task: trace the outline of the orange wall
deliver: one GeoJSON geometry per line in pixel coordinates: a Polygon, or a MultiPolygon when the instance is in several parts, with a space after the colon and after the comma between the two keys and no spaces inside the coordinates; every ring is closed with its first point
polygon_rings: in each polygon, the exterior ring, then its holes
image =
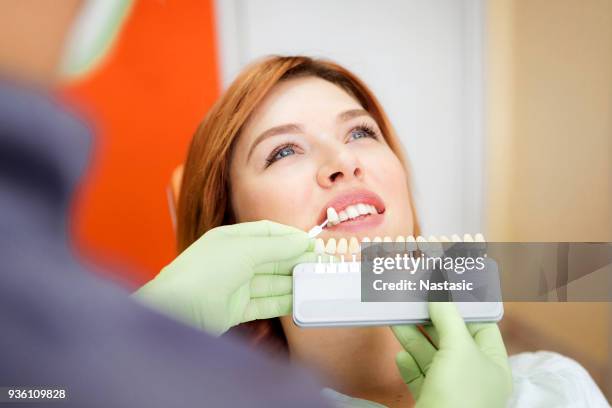
{"type": "Polygon", "coordinates": [[[127,266],[124,278],[136,284],[147,281],[174,257],[174,234],[169,214],[165,190],[173,169],[183,161],[192,133],[219,93],[214,31],[212,0],[151,1],[143,0],[134,5],[111,52],[102,66],[88,77],[69,86],[66,93],[69,98],[77,101],[90,116],[97,131],[91,165],[85,177],[74,208],[73,227],[78,249],[94,260],[127,266]]]}

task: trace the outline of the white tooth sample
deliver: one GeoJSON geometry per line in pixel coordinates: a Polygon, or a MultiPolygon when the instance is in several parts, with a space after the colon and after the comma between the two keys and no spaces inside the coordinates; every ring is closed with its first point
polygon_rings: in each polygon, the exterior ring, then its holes
{"type": "Polygon", "coordinates": [[[321,238],[317,238],[315,241],[315,246],[314,250],[317,254],[321,255],[325,253],[325,243],[323,239],[321,238]]]}
{"type": "Polygon", "coordinates": [[[416,241],[419,250],[426,252],[430,249],[429,248],[427,241],[424,237],[420,236],[417,236],[416,241]]]}
{"type": "Polygon", "coordinates": [[[358,254],[360,250],[359,242],[358,242],[357,238],[353,237],[351,237],[349,241],[348,248],[348,252],[351,254],[358,254]]]}
{"type": "Polygon", "coordinates": [[[485,242],[485,238],[484,238],[483,234],[479,233],[477,233],[474,238],[474,241],[477,242],[485,242]]]}
{"type": "Polygon", "coordinates": [[[365,204],[361,203],[360,203],[356,205],[358,212],[362,215],[364,215],[369,214],[369,210],[367,206],[365,204]]]}
{"type": "Polygon", "coordinates": [[[429,249],[433,254],[438,255],[443,251],[443,249],[442,245],[436,237],[432,235],[430,235],[428,239],[428,243],[429,249]]]}
{"type": "Polygon", "coordinates": [[[445,243],[451,242],[449,238],[447,236],[443,235],[441,236],[440,237],[439,241],[445,243]]]}
{"type": "Polygon", "coordinates": [[[461,238],[457,234],[453,234],[451,237],[451,241],[454,242],[462,242],[461,238]]]}
{"type": "Polygon", "coordinates": [[[336,242],[335,238],[330,238],[329,240],[328,238],[327,244],[325,248],[325,252],[330,255],[335,255],[336,251],[336,242]]]}
{"type": "Polygon", "coordinates": [[[336,253],[340,255],[341,261],[340,265],[338,265],[338,270],[337,268],[338,273],[344,273],[348,272],[348,265],[345,261],[345,254],[347,254],[348,248],[348,244],[346,239],[345,238],[341,238],[338,242],[336,253]]]}
{"type": "Polygon", "coordinates": [[[417,245],[414,236],[411,235],[407,237],[406,242],[406,250],[409,251],[416,251],[417,249],[417,245]]]}
{"type": "Polygon", "coordinates": [[[465,235],[464,233],[463,241],[466,242],[474,242],[474,240],[471,235],[466,233],[465,235]]]}
{"type": "Polygon", "coordinates": [[[348,217],[352,219],[357,217],[360,215],[356,207],[351,205],[352,206],[348,206],[345,210],[347,213],[348,217]]]}
{"type": "Polygon", "coordinates": [[[347,254],[348,250],[348,243],[346,239],[345,238],[341,238],[338,242],[336,250],[336,253],[342,255],[347,254]]]}
{"type": "Polygon", "coordinates": [[[344,211],[340,211],[338,214],[340,222],[346,221],[349,218],[346,212],[344,211]]]}
{"type": "Polygon", "coordinates": [[[406,247],[405,244],[405,240],[404,236],[400,235],[401,236],[397,236],[395,240],[395,250],[399,252],[401,252],[405,251],[406,247]]]}
{"type": "Polygon", "coordinates": [[[335,209],[333,207],[329,207],[328,209],[327,207],[327,217],[329,224],[333,225],[339,222],[339,218],[337,213],[335,209]]]}
{"type": "Polygon", "coordinates": [[[383,242],[382,239],[378,236],[376,236],[373,241],[375,243],[379,243],[383,242]]]}
{"type": "Polygon", "coordinates": [[[389,243],[393,242],[392,238],[388,236],[385,236],[383,240],[383,242],[388,243],[389,243]]]}
{"type": "Polygon", "coordinates": [[[363,237],[361,242],[363,243],[367,243],[371,242],[370,238],[368,237],[363,237]]]}

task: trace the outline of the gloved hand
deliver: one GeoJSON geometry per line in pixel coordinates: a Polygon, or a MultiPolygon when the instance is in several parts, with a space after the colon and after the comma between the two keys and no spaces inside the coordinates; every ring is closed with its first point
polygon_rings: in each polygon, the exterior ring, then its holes
{"type": "Polygon", "coordinates": [[[303,230],[269,221],[258,221],[218,227],[208,231],[167,266],[153,279],[137,291],[134,296],[145,303],[188,324],[217,335],[240,323],[258,319],[271,318],[289,314],[292,308],[292,269],[298,262],[313,262],[316,256],[312,250],[312,241],[303,230]]]}
{"type": "Polygon", "coordinates": [[[397,338],[405,349],[396,356],[396,362],[403,378],[416,401],[416,407],[455,407],[486,408],[505,407],[512,390],[512,380],[506,351],[499,329],[495,323],[479,323],[465,324],[455,305],[450,302],[429,302],[429,312],[433,325],[422,326],[437,347],[432,345],[416,326],[396,326],[392,328],[397,338]]]}

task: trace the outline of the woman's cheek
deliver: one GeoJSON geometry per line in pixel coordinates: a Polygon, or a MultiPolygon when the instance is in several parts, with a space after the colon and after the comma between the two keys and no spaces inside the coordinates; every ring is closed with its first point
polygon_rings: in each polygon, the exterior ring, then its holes
{"type": "Polygon", "coordinates": [[[366,178],[373,179],[377,186],[372,186],[379,189],[378,192],[391,191],[395,191],[399,184],[406,184],[406,175],[403,167],[395,155],[387,148],[382,147],[373,154],[364,155],[360,160],[365,169],[366,178]]]}
{"type": "Polygon", "coordinates": [[[240,221],[252,221],[266,219],[306,230],[312,227],[311,221],[314,217],[313,211],[307,207],[312,201],[313,190],[312,186],[308,186],[308,180],[303,180],[299,175],[299,171],[288,171],[281,174],[270,174],[254,180],[247,192],[243,195],[246,199],[242,206],[243,218],[249,218],[240,221]],[[248,207],[244,206],[248,201],[248,207]]]}
{"type": "Polygon", "coordinates": [[[371,187],[376,193],[381,195],[387,206],[388,213],[387,214],[392,220],[394,231],[389,231],[390,233],[405,234],[412,232],[413,224],[410,197],[408,190],[408,181],[405,169],[395,155],[391,151],[376,155],[371,155],[362,162],[366,166],[366,171],[372,183],[371,187]]]}

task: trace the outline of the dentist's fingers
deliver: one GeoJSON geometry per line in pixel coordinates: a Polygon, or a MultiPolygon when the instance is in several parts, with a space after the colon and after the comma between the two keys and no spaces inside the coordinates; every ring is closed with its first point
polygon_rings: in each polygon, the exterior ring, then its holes
{"type": "Polygon", "coordinates": [[[256,275],[251,279],[250,290],[250,298],[260,298],[276,296],[288,295],[292,294],[292,287],[293,279],[291,276],[277,275],[256,275]]]}
{"type": "Polygon", "coordinates": [[[313,252],[303,252],[290,259],[280,260],[270,260],[270,261],[259,265],[255,267],[254,272],[257,275],[261,274],[274,275],[291,275],[294,267],[300,263],[310,263],[318,261],[318,256],[313,252]]]}
{"type": "Polygon", "coordinates": [[[243,321],[244,322],[260,319],[266,319],[288,315],[292,313],[292,295],[285,295],[281,296],[251,299],[248,304],[245,310],[243,321]]]}
{"type": "Polygon", "coordinates": [[[433,346],[427,339],[418,329],[415,325],[404,325],[402,326],[392,326],[392,330],[398,340],[405,350],[414,358],[420,369],[425,375],[428,371],[434,357],[436,350],[433,346]]]}
{"type": "Polygon", "coordinates": [[[481,351],[503,367],[507,367],[507,352],[498,326],[494,323],[471,323],[467,325],[469,331],[478,347],[481,351]]]}
{"type": "Polygon", "coordinates": [[[259,221],[240,223],[218,227],[210,231],[227,236],[236,237],[268,237],[283,236],[297,234],[307,235],[307,233],[297,228],[290,226],[267,220],[263,220],[259,221]]]}
{"type": "Polygon", "coordinates": [[[436,348],[439,348],[439,334],[436,328],[431,324],[426,324],[428,325],[424,325],[420,326],[431,340],[436,348]]]}
{"type": "Polygon", "coordinates": [[[409,388],[415,400],[419,398],[421,388],[425,379],[424,375],[421,371],[417,363],[410,353],[406,351],[400,351],[396,356],[396,364],[404,381],[409,388]]]}
{"type": "Polygon", "coordinates": [[[436,329],[439,336],[439,348],[448,348],[457,345],[460,341],[464,341],[471,338],[464,321],[460,315],[455,304],[451,302],[429,302],[429,312],[431,320],[436,329]]]}
{"type": "Polygon", "coordinates": [[[297,234],[292,234],[283,236],[263,237],[243,237],[236,239],[234,243],[236,250],[241,251],[250,259],[253,267],[256,267],[268,263],[274,262],[287,261],[297,257],[305,253],[310,245],[310,240],[307,235],[303,231],[297,234]]]}

